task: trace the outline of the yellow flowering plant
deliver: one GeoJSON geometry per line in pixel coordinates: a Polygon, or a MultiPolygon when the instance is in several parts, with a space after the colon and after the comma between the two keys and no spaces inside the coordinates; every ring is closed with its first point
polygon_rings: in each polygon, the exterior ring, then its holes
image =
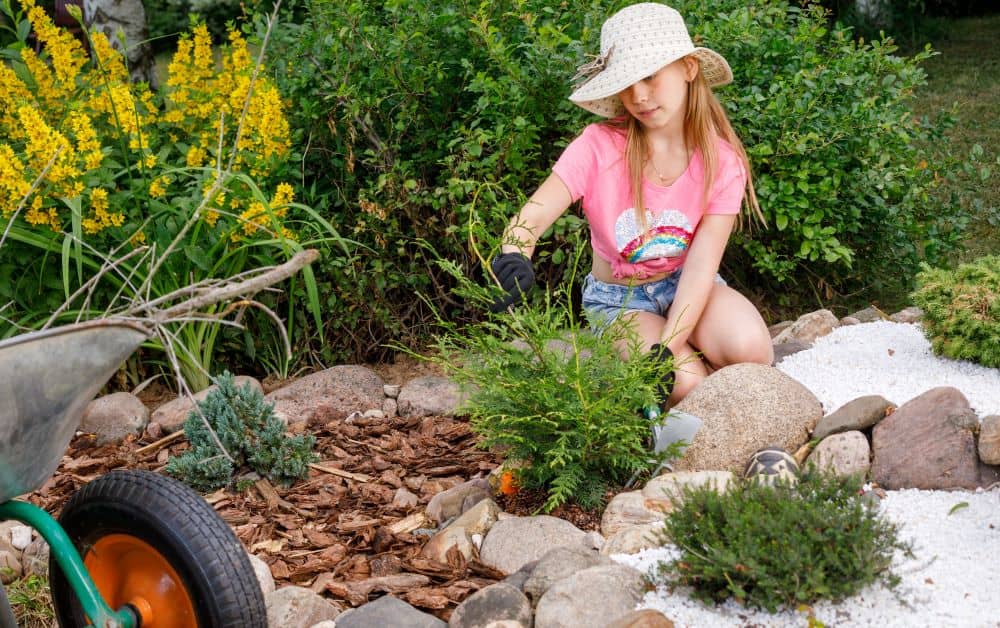
{"type": "MultiPolygon", "coordinates": [[[[82,42],[55,24],[35,0],[0,0],[0,7],[18,40],[0,50],[0,308],[8,324],[5,335],[40,324],[55,310],[68,317],[101,315],[123,299],[153,299],[209,277],[227,276],[283,261],[305,245],[340,239],[333,227],[314,211],[294,201],[290,131],[282,97],[249,53],[247,41],[238,30],[231,30],[217,62],[207,27],[197,21],[179,42],[161,93],[153,93],[145,83],[130,83],[124,55],[102,32],[87,32],[88,55],[82,42]],[[84,304],[68,308],[62,301],[85,292],[84,304]],[[99,283],[90,279],[101,271],[99,283]]],[[[176,333],[182,370],[189,384],[197,390],[208,383],[220,327],[203,321],[184,324],[176,333]]],[[[319,301],[312,275],[305,269],[307,305],[319,323],[319,301]]]]}

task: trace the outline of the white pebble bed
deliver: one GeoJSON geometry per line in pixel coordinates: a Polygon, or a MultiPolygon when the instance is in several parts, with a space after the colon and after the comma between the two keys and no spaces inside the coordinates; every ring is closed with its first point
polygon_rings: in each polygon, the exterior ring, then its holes
{"type": "Polygon", "coordinates": [[[969,362],[944,359],[934,356],[919,325],[880,321],[836,328],[832,333],[817,339],[810,349],[788,356],[777,365],[778,369],[804,385],[820,400],[826,414],[834,411],[846,403],[860,396],[878,394],[898,406],[935,387],[952,386],[964,394],[979,417],[1000,413],[1000,369],[985,367],[969,362]]]}
{"type": "MultiPolygon", "coordinates": [[[[903,580],[895,589],[872,584],[857,594],[837,603],[823,601],[810,607],[814,618],[829,627],[927,628],[1000,628],[1000,487],[984,491],[890,491],[880,507],[883,515],[900,526],[900,538],[913,544],[915,558],[911,559],[897,551],[892,568],[903,580]]],[[[816,341],[812,348],[787,357],[777,367],[810,390],[822,402],[825,414],[860,396],[878,394],[899,406],[937,386],[952,386],[962,392],[980,417],[1000,413],[1000,369],[940,358],[931,354],[930,345],[918,325],[882,321],[838,328],[816,341]]],[[[807,627],[810,612],[788,609],[773,613],[745,608],[730,600],[719,606],[706,605],[690,597],[690,588],[661,586],[646,595],[638,608],[657,608],[678,625],[696,628],[739,627],[807,627]]],[[[646,573],[661,561],[670,561],[679,551],[670,545],[634,555],[616,555],[612,558],[646,573]]]]}
{"type": "MultiPolygon", "coordinates": [[[[854,596],[836,603],[824,601],[811,606],[812,615],[828,627],[929,628],[997,628],[1000,624],[1000,489],[979,492],[902,490],[889,492],[881,507],[883,515],[900,526],[900,538],[913,544],[915,558],[911,559],[897,551],[892,568],[902,580],[894,590],[880,584],[870,585],[854,596]],[[969,505],[949,512],[963,501],[969,505]]],[[[719,606],[709,606],[689,596],[691,588],[661,586],[644,597],[638,608],[658,609],[679,626],[695,628],[716,628],[757,626],[776,627],[804,627],[808,625],[809,612],[790,609],[773,613],[745,608],[730,600],[719,606]]],[[[675,547],[668,546],[631,555],[612,555],[613,559],[647,573],[661,561],[668,561],[679,554],[675,547]]]]}

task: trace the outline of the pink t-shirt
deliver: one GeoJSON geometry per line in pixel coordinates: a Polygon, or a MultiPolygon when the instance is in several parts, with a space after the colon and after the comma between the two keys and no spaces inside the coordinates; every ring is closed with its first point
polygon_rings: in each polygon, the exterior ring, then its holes
{"type": "Polygon", "coordinates": [[[609,262],[616,278],[643,277],[664,272],[672,272],[683,265],[688,250],[703,214],[737,214],[740,210],[746,183],[746,173],[732,146],[720,138],[717,143],[718,163],[706,210],[702,211],[704,165],[699,150],[694,152],[684,173],[671,186],[663,186],[644,180],[643,190],[648,228],[646,242],[642,243],[639,224],[636,218],[624,156],[625,132],[602,124],[590,124],[564,151],[552,169],[565,184],[575,200],[582,198],[582,206],[590,226],[592,245],[596,253],[609,262]]]}

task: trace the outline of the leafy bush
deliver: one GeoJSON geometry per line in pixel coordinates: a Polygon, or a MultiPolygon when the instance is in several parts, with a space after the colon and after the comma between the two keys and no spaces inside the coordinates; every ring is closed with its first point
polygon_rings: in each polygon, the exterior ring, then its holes
{"type": "MultiPolygon", "coordinates": [[[[94,275],[104,271],[101,281],[70,316],[99,316],[121,300],[152,299],[208,277],[231,276],[245,270],[281,262],[315,238],[334,238],[333,227],[309,208],[293,201],[296,192],[288,181],[293,156],[285,103],[271,80],[256,71],[245,37],[233,29],[216,65],[207,28],[200,23],[178,43],[162,93],[154,95],[145,84],[130,84],[123,57],[99,31],[88,34],[93,60],[69,33],[57,27],[32,0],[23,0],[23,12],[1,7],[17,28],[18,42],[4,49],[4,63],[0,65],[0,212],[4,221],[0,261],[0,300],[11,303],[3,313],[11,322],[0,333],[7,334],[41,324],[94,275]],[[26,40],[32,29],[43,50],[40,56],[26,40]]],[[[175,333],[182,370],[195,390],[205,387],[214,364],[219,326],[215,321],[187,323],[175,333]]],[[[313,290],[312,312],[318,321],[319,301],[313,290]]]]}
{"type": "MultiPolygon", "coordinates": [[[[287,23],[275,34],[274,65],[281,90],[296,102],[292,120],[305,149],[303,177],[312,184],[306,202],[326,209],[344,234],[372,249],[348,261],[342,258],[321,261],[327,317],[324,348],[327,359],[379,359],[388,340],[414,342],[429,335],[435,326],[432,305],[447,311],[448,318],[473,319],[478,315],[449,295],[453,282],[432,263],[438,254],[458,261],[468,273],[476,263],[467,247],[467,223],[474,214],[495,235],[545,176],[571,132],[582,127],[587,114],[565,100],[574,67],[584,60],[579,38],[592,39],[605,13],[598,3],[577,4],[569,12],[546,0],[502,0],[486,3],[416,0],[375,3],[356,0],[341,3],[309,1],[309,18],[302,25],[287,23]],[[428,303],[412,298],[417,291],[428,296],[428,303]]],[[[560,278],[566,264],[564,239],[539,252],[557,264],[539,266],[545,280],[560,278]]],[[[569,217],[558,225],[562,233],[581,230],[580,220],[569,217]]]]}
{"type": "Polygon", "coordinates": [[[898,540],[896,526],[880,517],[877,510],[868,508],[859,494],[860,478],[842,478],[807,470],[796,485],[780,484],[774,487],[758,482],[744,482],[721,494],[711,487],[685,488],[680,505],[666,517],[662,541],[675,544],[682,552],[679,558],[659,566],[657,578],[695,587],[695,596],[707,602],[720,602],[730,597],[747,606],[761,607],[773,612],[781,605],[809,604],[824,598],[837,600],[850,596],[872,582],[881,581],[893,587],[899,580],[889,569],[895,550],[911,553],[909,545],[898,540]]]}
{"type": "Polygon", "coordinates": [[[273,403],[264,402],[263,394],[248,383],[241,388],[236,387],[232,375],[227,372],[218,377],[218,384],[186,419],[183,428],[191,448],[182,455],[169,459],[166,471],[198,490],[210,491],[229,484],[244,465],[260,474],[284,485],[307,476],[309,463],[314,462],[319,458],[311,451],[316,439],[311,435],[287,436],[284,424],[273,414],[273,403]],[[228,455],[224,455],[219,446],[220,442],[228,455]]]}
{"type": "Polygon", "coordinates": [[[937,269],[926,266],[917,276],[918,289],[912,295],[915,304],[924,309],[923,328],[935,353],[954,359],[972,361],[994,369],[1000,367],[1000,256],[992,255],[958,266],[955,270],[937,269]]]}
{"type": "MultiPolygon", "coordinates": [[[[523,306],[475,325],[460,328],[450,321],[439,321],[446,331],[437,337],[433,359],[460,385],[467,396],[463,410],[469,414],[473,430],[482,437],[481,446],[501,452],[520,486],[548,491],[544,508],[547,512],[570,500],[587,509],[599,506],[609,482],[619,484],[677,451],[671,449],[658,456],[649,453],[651,425],[640,410],[656,403],[656,383],[674,367],[670,360],[657,364],[640,354],[637,337],[618,326],[598,337],[589,332],[568,305],[567,291],[547,292],[537,306],[523,306]],[[622,360],[615,343],[627,344],[632,359],[622,360]]],[[[462,295],[484,306],[494,297],[493,292],[480,289],[459,278],[462,295]]],[[[455,263],[443,262],[442,267],[456,277],[462,271],[455,263]]]]}
{"type": "MultiPolygon", "coordinates": [[[[332,3],[314,0],[303,24],[287,24],[276,37],[275,73],[281,89],[297,103],[292,122],[305,149],[303,177],[311,183],[306,201],[326,208],[345,234],[382,253],[327,260],[322,270],[326,312],[326,358],[380,358],[385,341],[417,341],[433,328],[432,304],[454,319],[473,320],[481,315],[448,294],[454,284],[431,263],[436,254],[454,259],[471,275],[479,262],[469,252],[467,226],[474,216],[496,234],[546,175],[562,148],[585,124],[596,119],[566,100],[575,67],[598,48],[600,24],[621,3],[584,2],[567,11],[548,0],[506,0],[474,4],[435,0],[332,3]],[[412,299],[415,291],[427,295],[427,303],[412,299]]],[[[920,154],[914,142],[940,133],[948,120],[924,121],[912,117],[906,104],[925,77],[918,65],[930,52],[907,59],[897,56],[890,40],[859,44],[843,26],[829,27],[823,8],[776,0],[678,1],[674,2],[700,40],[725,54],[736,72],[735,85],[718,91],[751,155],[761,201],[770,226],[738,237],[725,263],[738,282],[779,296],[787,306],[859,290],[906,290],[922,255],[939,259],[958,245],[963,209],[929,202],[927,193],[952,165],[920,154]]],[[[585,228],[577,215],[568,215],[550,232],[538,254],[543,283],[564,281],[571,236],[585,228]]]]}

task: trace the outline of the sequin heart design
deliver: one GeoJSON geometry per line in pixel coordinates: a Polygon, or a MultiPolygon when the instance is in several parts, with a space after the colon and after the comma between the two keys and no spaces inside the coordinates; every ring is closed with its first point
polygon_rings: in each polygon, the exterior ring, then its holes
{"type": "Polygon", "coordinates": [[[687,249],[693,236],[693,229],[689,220],[681,211],[670,210],[654,213],[647,209],[645,213],[648,228],[646,242],[642,242],[640,230],[634,209],[630,208],[619,216],[615,224],[615,237],[618,250],[624,260],[633,264],[652,259],[681,256],[687,249]]]}

